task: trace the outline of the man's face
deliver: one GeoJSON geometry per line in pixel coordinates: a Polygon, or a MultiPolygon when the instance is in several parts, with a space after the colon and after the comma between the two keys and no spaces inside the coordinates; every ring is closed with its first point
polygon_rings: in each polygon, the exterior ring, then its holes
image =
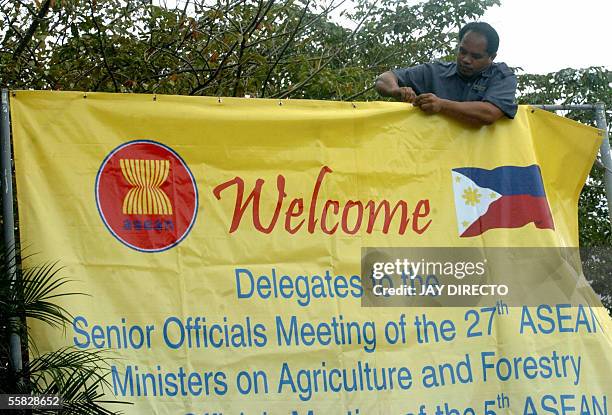
{"type": "Polygon", "coordinates": [[[492,62],[495,57],[495,54],[489,55],[486,49],[487,47],[487,41],[485,36],[479,33],[470,31],[465,34],[458,47],[457,62],[457,69],[460,74],[465,77],[471,77],[486,69],[492,62]]]}

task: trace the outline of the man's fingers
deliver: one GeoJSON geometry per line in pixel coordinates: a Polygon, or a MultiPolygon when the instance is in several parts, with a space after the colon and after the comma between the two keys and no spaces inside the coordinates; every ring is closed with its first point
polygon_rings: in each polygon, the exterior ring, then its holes
{"type": "Polygon", "coordinates": [[[428,114],[432,114],[440,112],[442,107],[441,100],[434,94],[428,93],[426,94],[422,94],[417,97],[413,105],[420,107],[419,108],[423,111],[428,114]]]}
{"type": "Polygon", "coordinates": [[[431,103],[421,103],[421,104],[417,106],[424,112],[428,114],[430,114],[434,112],[433,104],[431,103]]]}
{"type": "Polygon", "coordinates": [[[413,103],[416,98],[416,93],[411,89],[413,88],[408,88],[407,95],[407,102],[413,103]]]}
{"type": "Polygon", "coordinates": [[[413,88],[406,87],[402,87],[400,90],[400,97],[402,102],[407,102],[412,103],[416,97],[416,95],[412,89],[413,88]]]}
{"type": "Polygon", "coordinates": [[[430,102],[432,100],[433,96],[434,95],[430,93],[427,93],[423,94],[416,96],[414,103],[417,105],[420,105],[426,102],[430,102]]]}

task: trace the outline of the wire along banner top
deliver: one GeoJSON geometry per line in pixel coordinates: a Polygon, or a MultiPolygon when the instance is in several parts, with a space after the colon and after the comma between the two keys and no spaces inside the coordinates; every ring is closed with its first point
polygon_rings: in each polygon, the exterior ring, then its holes
{"type": "Polygon", "coordinates": [[[133,403],[116,408],[130,414],[344,414],[450,415],[553,414],[605,415],[610,404],[612,321],[587,282],[578,251],[577,201],[602,139],[597,130],[539,110],[522,106],[515,120],[501,120],[491,127],[471,128],[441,116],[426,116],[405,103],[360,103],[25,91],[15,91],[10,102],[16,168],[20,240],[39,260],[59,260],[75,289],[89,295],[58,298],[73,315],[66,332],[32,322],[32,334],[42,352],[69,345],[78,349],[111,350],[108,398],[133,403]]]}

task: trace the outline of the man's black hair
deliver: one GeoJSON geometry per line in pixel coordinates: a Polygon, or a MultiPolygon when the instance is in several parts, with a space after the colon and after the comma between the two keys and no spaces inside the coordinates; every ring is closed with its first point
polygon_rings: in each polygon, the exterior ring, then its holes
{"type": "Polygon", "coordinates": [[[496,54],[499,46],[499,37],[496,31],[492,26],[487,23],[483,22],[470,22],[461,28],[459,34],[459,41],[461,42],[466,33],[471,32],[475,32],[481,34],[486,37],[487,43],[487,53],[490,55],[496,54]]]}

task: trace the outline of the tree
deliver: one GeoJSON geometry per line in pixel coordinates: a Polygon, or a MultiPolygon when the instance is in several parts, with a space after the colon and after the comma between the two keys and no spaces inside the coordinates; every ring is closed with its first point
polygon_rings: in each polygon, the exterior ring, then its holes
{"type": "Polygon", "coordinates": [[[390,67],[408,64],[436,57],[445,58],[452,52],[450,39],[454,38],[462,22],[475,19],[499,0],[439,0],[410,5],[393,0],[359,0],[353,10],[339,11],[342,0],[317,1],[313,0],[234,0],[226,1],[180,0],[176,9],[138,0],[40,0],[0,1],[0,17],[4,22],[0,47],[0,63],[3,83],[12,88],[23,88],[225,96],[242,96],[247,93],[258,97],[328,99],[374,98],[375,94],[369,90],[376,75],[390,67]],[[330,17],[340,13],[344,25],[339,24],[330,17]]]}

